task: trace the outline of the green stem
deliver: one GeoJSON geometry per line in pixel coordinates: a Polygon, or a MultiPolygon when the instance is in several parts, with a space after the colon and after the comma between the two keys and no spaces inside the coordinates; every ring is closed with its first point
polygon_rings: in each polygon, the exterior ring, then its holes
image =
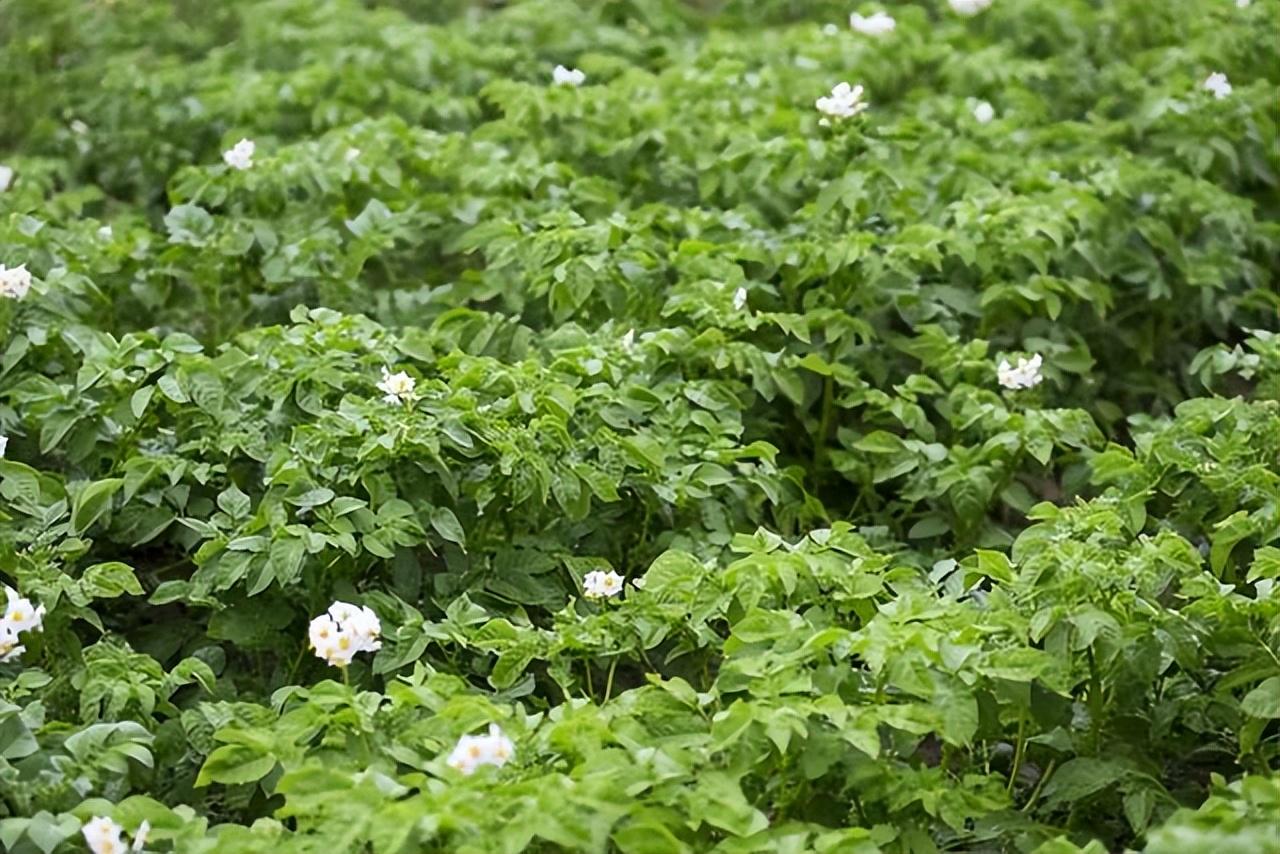
{"type": "Polygon", "coordinates": [[[594,695],[593,682],[591,672],[591,666],[589,661],[584,661],[584,665],[586,676],[586,690],[587,698],[594,700],[594,695]]]}
{"type": "Polygon", "coordinates": [[[1025,736],[1026,716],[1020,712],[1014,758],[1006,788],[1007,792],[1012,793],[1024,758],[1026,741],[1025,736]]]}
{"type": "Polygon", "coordinates": [[[618,659],[616,656],[611,662],[608,672],[603,703],[607,703],[611,696],[613,682],[618,659]]]}
{"type": "Polygon", "coordinates": [[[1027,802],[1020,810],[1024,812],[1029,812],[1037,801],[1043,787],[1045,783],[1054,771],[1056,764],[1056,760],[1051,760],[1035,786],[1027,802]]]}
{"type": "Polygon", "coordinates": [[[825,376],[819,426],[814,441],[813,462],[816,469],[825,454],[825,448],[833,414],[834,381],[831,375],[825,376]]]}
{"type": "Polygon", "coordinates": [[[1091,720],[1091,736],[1095,755],[1100,752],[1101,726],[1104,706],[1102,692],[1102,682],[1101,677],[1092,648],[1090,647],[1087,651],[1090,675],[1089,680],[1089,695],[1088,702],[1091,720]]]}

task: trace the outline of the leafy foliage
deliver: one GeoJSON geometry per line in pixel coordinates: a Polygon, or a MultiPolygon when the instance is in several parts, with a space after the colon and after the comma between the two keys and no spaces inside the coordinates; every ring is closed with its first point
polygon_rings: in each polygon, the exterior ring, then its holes
{"type": "Polygon", "coordinates": [[[0,17],[0,160],[14,175],[0,195],[0,263],[35,275],[25,299],[0,299],[0,575],[48,611],[21,657],[0,665],[0,848],[18,854],[82,851],[81,823],[108,815],[133,834],[148,821],[147,850],[207,854],[278,852],[1015,852],[1280,853],[1280,315],[1275,3],[999,1],[970,18],[940,0],[884,4],[897,26],[881,38],[848,31],[838,3],[649,0],[102,2],[27,0],[0,17]],[[337,673],[308,649],[308,624],[336,599],[368,605],[381,620],[381,648],[337,673]],[[512,761],[464,776],[447,762],[458,740],[493,723],[514,742],[512,761]],[[813,103],[844,78],[866,86],[867,112],[823,126],[813,103]],[[1016,391],[1000,385],[998,364],[1041,354],[1044,382],[1016,391]],[[604,570],[624,578],[618,597],[594,597],[583,579],[604,570]],[[236,169],[220,155],[243,137],[257,143],[250,167],[236,169]],[[379,391],[384,369],[414,381],[403,403],[379,391]],[[583,70],[583,85],[552,85],[557,63],[583,70]],[[1218,70],[1232,81],[1225,99],[1201,87],[1218,70]]]}

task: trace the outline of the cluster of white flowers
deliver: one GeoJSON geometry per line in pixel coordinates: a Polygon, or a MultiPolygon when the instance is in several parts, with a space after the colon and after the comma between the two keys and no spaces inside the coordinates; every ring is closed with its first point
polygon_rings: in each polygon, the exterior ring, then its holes
{"type": "Polygon", "coordinates": [[[466,775],[472,775],[477,768],[483,765],[503,766],[514,756],[514,745],[496,724],[491,724],[487,734],[476,736],[463,734],[447,760],[448,765],[466,775]]]}
{"type": "Polygon", "coordinates": [[[40,630],[45,612],[44,606],[35,607],[30,600],[22,597],[12,588],[5,586],[7,601],[0,622],[0,662],[7,662],[15,658],[25,651],[25,647],[19,643],[19,633],[40,630]]]}
{"type": "Polygon", "coordinates": [[[367,606],[362,607],[336,600],[325,613],[313,619],[309,627],[309,644],[317,656],[332,665],[343,667],[348,666],[357,653],[378,651],[381,646],[380,639],[381,626],[378,616],[367,606]]]}
{"type": "Polygon", "coordinates": [[[963,16],[974,16],[985,10],[992,5],[993,0],[948,0],[953,11],[963,16]]]}
{"type": "Polygon", "coordinates": [[[1035,354],[1029,359],[1023,357],[1019,358],[1016,366],[1010,364],[1008,360],[1001,360],[997,370],[998,380],[1003,387],[1011,389],[1031,388],[1039,384],[1044,379],[1041,372],[1042,360],[1041,355],[1035,354]]]}
{"type": "Polygon", "coordinates": [[[850,25],[853,30],[861,34],[876,37],[886,35],[894,31],[896,27],[896,23],[893,17],[882,11],[877,11],[872,15],[865,17],[857,13],[850,14],[850,25]]]}
{"type": "Polygon", "coordinates": [[[578,87],[582,85],[585,81],[586,77],[584,72],[575,68],[568,68],[562,65],[557,65],[553,70],[552,76],[554,85],[578,87]]]}
{"type": "Polygon", "coordinates": [[[141,852],[150,831],[150,822],[145,820],[140,824],[134,836],[134,841],[130,847],[122,840],[123,828],[108,817],[95,817],[82,826],[81,830],[91,851],[95,854],[121,854],[126,851],[141,852]]]}
{"type": "Polygon", "coordinates": [[[81,827],[81,829],[92,854],[122,854],[127,851],[142,852],[150,829],[149,821],[144,820],[134,835],[134,841],[130,847],[122,840],[123,828],[108,817],[95,817],[81,827]]]}
{"type": "Polygon", "coordinates": [[[413,377],[402,371],[392,374],[385,366],[382,370],[382,380],[377,384],[377,388],[384,393],[383,400],[387,403],[394,404],[411,402],[416,399],[416,382],[413,377]]]}
{"type": "Polygon", "coordinates": [[[972,113],[975,120],[981,124],[986,124],[993,120],[995,113],[994,107],[989,103],[985,101],[980,101],[973,106],[972,113]]]}
{"type": "Polygon", "coordinates": [[[230,149],[223,153],[223,160],[231,167],[238,170],[247,170],[253,166],[253,157],[256,147],[255,143],[248,139],[242,139],[230,149]]]}
{"type": "Polygon", "coordinates": [[[0,165],[0,192],[6,191],[11,184],[14,175],[14,171],[10,166],[0,165]]]}
{"type": "Polygon", "coordinates": [[[587,573],[583,580],[583,587],[584,595],[589,598],[607,598],[619,595],[623,589],[624,577],[613,571],[596,570],[587,573]]]}
{"type": "Polygon", "coordinates": [[[0,263],[0,296],[12,299],[22,299],[30,289],[33,277],[23,264],[13,268],[8,268],[0,263]]]}
{"type": "Polygon", "coordinates": [[[1226,75],[1221,72],[1213,72],[1209,76],[1202,85],[1204,89],[1210,92],[1218,99],[1223,99],[1229,96],[1233,90],[1231,85],[1226,75]]]}
{"type": "Polygon", "coordinates": [[[833,88],[830,95],[818,98],[816,102],[817,109],[829,118],[844,119],[854,117],[869,107],[869,103],[861,100],[865,88],[861,85],[853,86],[846,82],[841,82],[833,88]]]}

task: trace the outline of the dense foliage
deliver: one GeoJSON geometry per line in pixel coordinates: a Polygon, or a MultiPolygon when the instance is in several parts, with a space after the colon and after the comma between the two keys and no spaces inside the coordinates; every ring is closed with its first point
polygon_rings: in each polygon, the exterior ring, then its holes
{"type": "Polygon", "coordinates": [[[185,854],[695,852],[1275,854],[1280,851],[1280,332],[1279,0],[926,0],[849,5],[797,0],[524,0],[520,2],[301,0],[0,0],[0,258],[10,299],[0,299],[0,575],[17,610],[43,607],[41,627],[0,635],[26,647],[0,666],[0,849],[17,854],[85,851],[102,816],[153,851],[185,854]],[[336,600],[370,608],[381,637],[340,667],[312,621],[336,600]],[[1004,368],[1039,354],[1026,388],[1010,388],[1004,368]],[[884,10],[895,26],[877,35],[848,17],[884,10]],[[836,114],[840,81],[863,85],[862,103],[836,114]]]}

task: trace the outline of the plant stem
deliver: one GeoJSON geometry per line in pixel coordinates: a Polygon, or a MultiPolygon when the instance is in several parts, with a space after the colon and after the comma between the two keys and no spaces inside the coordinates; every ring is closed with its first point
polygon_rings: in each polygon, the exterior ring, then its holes
{"type": "Polygon", "coordinates": [[[833,413],[834,385],[832,375],[825,376],[819,428],[814,439],[813,462],[816,468],[825,454],[825,447],[833,413]]]}
{"type": "Polygon", "coordinates": [[[1012,793],[1024,758],[1026,741],[1025,737],[1026,715],[1020,712],[1017,733],[1014,758],[1006,788],[1007,792],[1012,793]]]}
{"type": "Polygon", "coordinates": [[[1024,812],[1029,812],[1036,802],[1046,781],[1052,774],[1056,766],[1056,760],[1051,760],[1035,786],[1027,802],[1020,810],[1024,812]]]}
{"type": "Polygon", "coordinates": [[[615,657],[611,662],[608,672],[603,703],[607,703],[611,696],[612,688],[616,666],[619,658],[615,657]]]}

